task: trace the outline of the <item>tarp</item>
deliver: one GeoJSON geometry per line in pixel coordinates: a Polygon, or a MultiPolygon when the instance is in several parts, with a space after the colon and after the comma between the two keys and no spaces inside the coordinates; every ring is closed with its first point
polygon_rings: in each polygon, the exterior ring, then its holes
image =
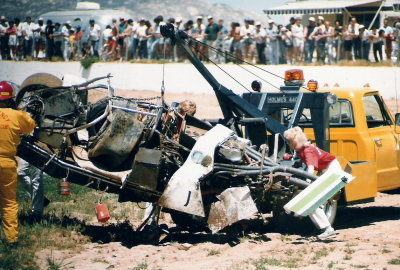
{"type": "Polygon", "coordinates": [[[263,11],[268,15],[272,15],[295,14],[341,14],[344,8],[363,6],[366,7],[377,7],[381,6],[382,0],[355,0],[353,1],[310,1],[290,2],[278,7],[270,8],[263,11]]]}

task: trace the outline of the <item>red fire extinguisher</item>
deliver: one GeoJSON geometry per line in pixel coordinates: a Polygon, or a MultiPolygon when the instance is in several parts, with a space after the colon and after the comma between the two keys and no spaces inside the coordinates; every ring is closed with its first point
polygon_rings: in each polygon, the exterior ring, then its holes
{"type": "Polygon", "coordinates": [[[68,181],[64,180],[59,183],[59,191],[60,195],[66,196],[70,195],[70,183],[68,181]]]}
{"type": "Polygon", "coordinates": [[[103,223],[109,220],[110,218],[110,217],[107,206],[106,204],[102,203],[99,202],[96,206],[95,209],[97,218],[99,222],[103,222],[103,223]]]}

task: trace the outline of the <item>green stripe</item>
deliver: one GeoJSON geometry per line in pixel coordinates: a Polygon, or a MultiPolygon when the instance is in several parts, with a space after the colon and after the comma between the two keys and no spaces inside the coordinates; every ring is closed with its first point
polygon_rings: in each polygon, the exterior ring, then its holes
{"type": "Polygon", "coordinates": [[[322,192],[331,185],[335,182],[340,175],[336,174],[332,174],[325,180],[320,183],[315,187],[314,187],[312,191],[294,205],[292,206],[290,210],[296,213],[297,213],[302,209],[314,199],[322,192]]]}
{"type": "Polygon", "coordinates": [[[330,191],[327,195],[322,197],[318,202],[314,203],[312,207],[310,207],[305,211],[299,215],[303,216],[307,216],[316,210],[319,206],[323,204],[336,194],[341,188],[345,186],[345,183],[341,181],[341,183],[339,183],[332,189],[330,191]]]}

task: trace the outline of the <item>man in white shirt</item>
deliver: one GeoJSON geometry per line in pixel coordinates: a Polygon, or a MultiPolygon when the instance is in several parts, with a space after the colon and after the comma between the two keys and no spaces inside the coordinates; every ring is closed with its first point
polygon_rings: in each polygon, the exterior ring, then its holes
{"type": "Polygon", "coordinates": [[[44,19],[39,17],[38,22],[35,26],[33,36],[34,34],[34,39],[35,55],[36,59],[39,58],[39,54],[42,50],[42,53],[45,49],[45,30],[44,19]]]}
{"type": "Polygon", "coordinates": [[[101,28],[100,26],[96,24],[94,19],[90,19],[89,24],[90,22],[89,35],[89,39],[91,44],[91,48],[95,57],[99,57],[99,44],[101,33],[101,28]]]}
{"type": "Polygon", "coordinates": [[[1,16],[0,19],[0,44],[1,58],[2,60],[6,60],[8,58],[9,52],[8,45],[8,41],[7,37],[6,32],[9,27],[9,25],[5,17],[6,16],[1,16]]]}
{"type": "Polygon", "coordinates": [[[262,22],[256,22],[255,24],[256,28],[255,39],[256,43],[256,47],[258,59],[258,64],[266,64],[265,50],[266,46],[266,31],[262,28],[261,23],[262,22]]]}
{"type": "Polygon", "coordinates": [[[71,55],[70,51],[70,47],[71,47],[69,36],[70,38],[70,30],[72,29],[71,25],[71,21],[67,21],[62,28],[63,38],[64,36],[63,43],[63,55],[64,61],[69,61],[70,55],[71,55]]]}
{"type": "Polygon", "coordinates": [[[25,40],[24,43],[24,57],[30,57],[32,56],[33,42],[33,31],[36,27],[34,23],[32,21],[31,17],[27,17],[26,20],[26,22],[22,24],[22,32],[25,40]]]}
{"type": "Polygon", "coordinates": [[[365,27],[364,25],[360,25],[359,27],[359,31],[361,40],[361,48],[362,46],[361,55],[362,59],[369,61],[369,57],[370,49],[371,45],[369,37],[369,30],[365,29],[365,27]]]}
{"type": "Polygon", "coordinates": [[[350,23],[348,27],[348,31],[352,39],[352,46],[355,60],[356,59],[361,59],[361,40],[359,32],[359,25],[355,17],[352,17],[350,23]]]}
{"type": "Polygon", "coordinates": [[[291,29],[293,40],[293,54],[296,62],[301,62],[303,57],[304,47],[304,30],[303,26],[300,21],[302,21],[301,16],[296,16],[295,19],[295,24],[292,25],[291,29]]]}

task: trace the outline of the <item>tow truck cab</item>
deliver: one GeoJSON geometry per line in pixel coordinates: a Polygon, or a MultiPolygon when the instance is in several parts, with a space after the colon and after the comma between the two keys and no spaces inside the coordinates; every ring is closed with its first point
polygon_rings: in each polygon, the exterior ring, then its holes
{"type": "MultiPolygon", "coordinates": [[[[243,94],[243,98],[257,107],[262,111],[278,120],[282,124],[289,127],[298,125],[303,128],[308,138],[320,147],[336,156],[344,169],[348,170],[357,178],[344,188],[342,203],[354,204],[373,200],[379,191],[386,191],[400,188],[400,123],[396,124],[394,119],[378,91],[367,87],[357,89],[341,88],[337,87],[320,89],[316,85],[314,80],[313,90],[308,83],[308,88],[293,90],[288,87],[283,87],[280,92],[256,92],[243,94]],[[316,137],[314,132],[318,132],[316,137]]],[[[400,122],[400,115],[397,114],[396,120],[400,122]]],[[[290,70],[296,72],[300,70],[290,70]]]]}
{"type": "MultiPolygon", "coordinates": [[[[359,89],[335,88],[317,90],[320,92],[329,92],[335,94],[338,98],[337,102],[329,107],[330,134],[330,152],[340,159],[343,167],[348,160],[357,179],[345,187],[345,198],[347,203],[353,203],[373,199],[378,191],[383,191],[392,190],[400,187],[400,140],[399,129],[396,125],[394,120],[379,92],[368,87],[364,87],[359,89]]],[[[315,139],[311,129],[306,128],[305,132],[311,139],[315,139]]],[[[300,121],[299,125],[307,126],[307,123],[300,121]]]]}

